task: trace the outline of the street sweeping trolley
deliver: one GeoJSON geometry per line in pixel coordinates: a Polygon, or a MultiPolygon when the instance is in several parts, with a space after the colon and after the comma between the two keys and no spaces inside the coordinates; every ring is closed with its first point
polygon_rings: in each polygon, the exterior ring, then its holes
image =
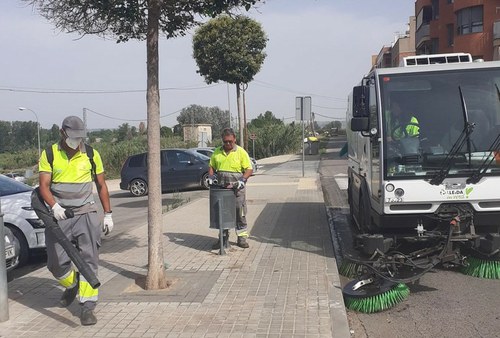
{"type": "Polygon", "coordinates": [[[348,199],[351,214],[356,230],[354,241],[357,254],[347,256],[340,273],[356,278],[344,287],[346,306],[364,312],[375,312],[391,307],[409,293],[404,284],[416,280],[435,266],[459,267],[467,274],[483,278],[500,278],[500,62],[473,61],[470,54],[419,55],[405,58],[401,67],[373,69],[350,94],[347,113],[348,161],[348,199]]]}

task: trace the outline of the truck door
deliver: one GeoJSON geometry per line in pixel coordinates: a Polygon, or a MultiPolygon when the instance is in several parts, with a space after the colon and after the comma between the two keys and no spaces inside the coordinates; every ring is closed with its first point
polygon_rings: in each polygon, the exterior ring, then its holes
{"type": "Polygon", "coordinates": [[[372,200],[372,207],[378,210],[377,206],[380,201],[379,191],[381,182],[380,179],[380,162],[381,164],[380,155],[380,130],[379,119],[376,90],[374,84],[370,88],[369,104],[370,108],[370,128],[373,130],[377,130],[376,134],[372,135],[370,138],[370,174],[370,186],[372,200]],[[373,203],[374,199],[378,204],[373,203]]]}

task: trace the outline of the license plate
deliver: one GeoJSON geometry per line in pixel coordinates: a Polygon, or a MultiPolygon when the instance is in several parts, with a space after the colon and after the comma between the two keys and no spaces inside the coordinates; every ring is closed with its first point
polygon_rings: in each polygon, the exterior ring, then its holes
{"type": "Polygon", "coordinates": [[[6,248],[5,253],[6,259],[10,259],[14,257],[15,257],[15,251],[14,247],[9,247],[11,248],[6,248]]]}

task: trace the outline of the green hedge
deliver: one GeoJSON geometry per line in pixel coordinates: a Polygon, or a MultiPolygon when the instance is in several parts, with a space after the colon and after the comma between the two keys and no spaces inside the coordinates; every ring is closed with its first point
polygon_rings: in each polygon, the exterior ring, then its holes
{"type": "MultiPolygon", "coordinates": [[[[116,143],[100,142],[91,144],[101,155],[107,178],[110,179],[119,178],[122,165],[128,156],[147,151],[147,137],[143,135],[132,139],[116,143]]],[[[38,172],[37,160],[38,155],[38,151],[35,149],[12,153],[4,153],[0,154],[0,173],[17,172],[24,173],[28,169],[32,170],[35,174],[38,172]]],[[[178,136],[161,138],[160,142],[161,148],[187,148],[197,146],[191,142],[185,142],[178,136]]]]}

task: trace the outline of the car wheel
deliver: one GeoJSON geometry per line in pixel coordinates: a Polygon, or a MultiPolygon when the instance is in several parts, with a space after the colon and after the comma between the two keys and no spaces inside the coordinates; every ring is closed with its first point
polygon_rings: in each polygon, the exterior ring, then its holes
{"type": "Polygon", "coordinates": [[[208,178],[208,172],[204,174],[201,179],[201,186],[206,189],[209,189],[208,178]]]}
{"type": "Polygon", "coordinates": [[[29,247],[26,239],[23,233],[16,227],[11,225],[7,225],[12,232],[18,242],[19,246],[19,267],[22,266],[26,265],[28,261],[30,256],[29,247]]]}
{"type": "Polygon", "coordinates": [[[142,179],[135,179],[130,183],[130,187],[129,189],[132,194],[133,195],[137,197],[146,195],[148,192],[148,186],[146,182],[142,179]]]}

